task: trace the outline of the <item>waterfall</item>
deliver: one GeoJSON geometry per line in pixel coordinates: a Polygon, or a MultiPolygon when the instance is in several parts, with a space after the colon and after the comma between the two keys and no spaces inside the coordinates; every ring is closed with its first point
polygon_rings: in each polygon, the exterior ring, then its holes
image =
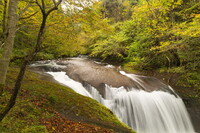
{"type": "MultiPolygon", "coordinates": [[[[94,74],[99,75],[100,71],[106,69],[106,71],[103,71],[105,75],[109,72],[108,69],[114,69],[113,66],[107,65],[100,68],[96,66],[102,64],[95,62],[94,68],[88,68],[87,63],[85,66],[84,62],[77,62],[77,59],[74,64],[66,63],[69,61],[64,61],[59,65],[54,62],[49,61],[45,63],[38,62],[32,65],[34,67],[40,67],[44,71],[48,71],[47,73],[53,76],[53,78],[62,84],[68,86],[76,92],[82,95],[90,97],[96,100],[107,107],[123,122],[139,133],[195,133],[194,129],[191,123],[191,121],[185,106],[182,100],[174,91],[171,87],[166,85],[160,81],[153,77],[141,76],[133,74],[128,74],[122,71],[118,73],[123,79],[122,75],[130,80],[134,81],[135,85],[132,87],[114,87],[111,85],[105,83],[104,86],[103,91],[99,92],[103,89],[98,89],[93,86],[88,82],[84,81],[77,82],[64,72],[66,69],[71,70],[69,67],[72,66],[76,69],[68,73],[76,72],[75,75],[78,80],[82,77],[78,75],[78,70],[82,68],[83,73],[86,77],[92,75],[87,69],[92,69],[94,73],[91,78],[86,79],[89,81],[94,81],[99,78],[97,76],[95,80],[94,74]],[[81,67],[77,67],[76,65],[81,65],[81,67]]],[[[121,81],[115,78],[114,78],[114,81],[121,81]]],[[[105,81],[105,78],[100,80],[105,81]]],[[[112,72],[113,75],[117,73],[112,72]]],[[[90,65],[94,65],[92,64],[87,62],[90,65]]]]}
{"type": "Polygon", "coordinates": [[[76,92],[80,94],[85,96],[92,97],[88,91],[82,86],[82,84],[69,78],[66,74],[65,72],[46,72],[49,74],[53,76],[55,80],[56,80],[61,83],[69,87],[75,91],[76,92]]]}
{"type": "Polygon", "coordinates": [[[112,104],[108,107],[119,117],[121,121],[128,125],[140,133],[194,133],[192,126],[184,105],[181,99],[169,94],[160,91],[156,91],[149,93],[142,90],[140,91],[130,91],[128,92],[124,91],[117,93],[114,99],[112,104]]]}
{"type": "MultiPolygon", "coordinates": [[[[158,91],[148,92],[141,90],[137,90],[133,88],[128,90],[123,87],[116,88],[108,85],[105,86],[105,94],[104,99],[100,94],[95,88],[88,84],[84,86],[82,84],[71,79],[63,72],[47,72],[50,74],[58,81],[68,86],[78,93],[87,96],[91,97],[98,101],[102,104],[109,108],[120,120],[135,130],[139,133],[195,133],[188,114],[186,110],[185,106],[181,98],[168,93],[162,91],[158,91]]],[[[127,76],[133,76],[132,74],[127,76]]],[[[126,73],[121,72],[124,74],[126,73]]]]}

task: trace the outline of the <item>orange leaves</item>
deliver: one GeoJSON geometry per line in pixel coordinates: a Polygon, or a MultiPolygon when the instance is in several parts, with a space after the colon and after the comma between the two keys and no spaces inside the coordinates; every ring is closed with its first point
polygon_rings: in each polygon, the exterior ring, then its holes
{"type": "Polygon", "coordinates": [[[41,120],[42,122],[46,127],[49,132],[58,133],[93,133],[97,132],[106,133],[112,133],[113,131],[108,129],[104,129],[104,128],[92,125],[89,125],[85,123],[78,122],[74,122],[65,118],[66,117],[60,116],[62,115],[56,112],[54,112],[55,116],[48,119],[41,120]]]}

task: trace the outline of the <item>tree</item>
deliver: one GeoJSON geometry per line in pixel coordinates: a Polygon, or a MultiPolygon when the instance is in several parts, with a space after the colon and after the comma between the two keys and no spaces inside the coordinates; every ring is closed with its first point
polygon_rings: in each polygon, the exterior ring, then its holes
{"type": "MultiPolygon", "coordinates": [[[[41,23],[37,38],[36,44],[34,50],[28,55],[24,58],[24,61],[20,69],[20,71],[17,78],[14,88],[14,92],[13,92],[11,97],[7,105],[4,110],[0,115],[0,123],[6,115],[11,109],[15,104],[18,93],[21,86],[21,82],[23,79],[27,65],[29,62],[33,60],[37,53],[41,50],[41,46],[43,37],[46,24],[47,19],[50,14],[54,11],[57,10],[59,5],[61,4],[62,0],[57,0],[59,1],[54,0],[50,1],[53,3],[51,8],[49,9],[48,10],[49,4],[48,2],[48,7],[45,0],[41,0],[41,3],[37,0],[35,2],[38,7],[39,7],[42,14],[42,23],[41,23]]],[[[12,3],[15,4],[15,8],[17,7],[16,3],[12,3]]],[[[11,8],[13,6],[12,4],[11,8]]],[[[11,3],[13,2],[12,0],[11,3]]],[[[16,11],[15,9],[14,11],[16,11]]],[[[11,52],[10,50],[9,52],[11,52]]],[[[8,68],[8,65],[7,66],[8,68]]]]}
{"type": "Polygon", "coordinates": [[[9,1],[5,0],[2,2],[3,7],[2,12],[2,21],[1,19],[2,23],[1,25],[2,29],[2,33],[0,37],[0,44],[1,46],[0,47],[2,47],[4,43],[6,36],[5,37],[6,33],[6,24],[7,10],[8,2],[9,1]]]}
{"type": "MultiPolygon", "coordinates": [[[[14,42],[15,34],[16,30],[16,26],[17,20],[18,18],[16,13],[17,9],[18,0],[10,0],[9,4],[8,15],[7,26],[8,24],[7,29],[4,45],[3,50],[2,57],[0,57],[0,76],[1,74],[0,83],[0,93],[2,93],[3,89],[5,84],[6,76],[7,71],[11,56],[14,42]]],[[[4,26],[2,27],[6,28],[4,26]]],[[[4,25],[6,24],[2,24],[4,25]]]]}
{"type": "Polygon", "coordinates": [[[133,0],[134,1],[126,0],[103,0],[102,4],[103,8],[102,10],[104,18],[108,18],[113,19],[113,22],[117,22],[126,20],[131,18],[131,11],[132,5],[136,4],[137,1],[133,0]]]}

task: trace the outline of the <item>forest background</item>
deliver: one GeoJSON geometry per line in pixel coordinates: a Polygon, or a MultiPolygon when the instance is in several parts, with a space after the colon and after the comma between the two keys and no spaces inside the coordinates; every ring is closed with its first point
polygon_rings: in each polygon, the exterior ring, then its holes
{"type": "MultiPolygon", "coordinates": [[[[104,0],[100,1],[90,1],[74,2],[72,3],[64,1],[60,9],[52,13],[48,19],[42,44],[42,51],[41,49],[34,60],[42,60],[62,58],[79,55],[82,54],[119,64],[129,70],[137,70],[141,71],[148,70],[152,71],[152,70],[178,73],[182,75],[182,82],[187,87],[195,87],[199,92],[199,84],[200,76],[199,76],[200,60],[200,4],[199,0],[120,0],[104,0]]],[[[17,29],[11,63],[16,65],[20,64],[23,58],[29,54],[36,41],[38,32],[42,17],[42,15],[39,8],[29,1],[20,0],[18,6],[18,11],[17,11],[19,18],[17,25],[17,29]]],[[[1,26],[0,30],[1,40],[1,52],[3,47],[4,32],[6,26],[7,8],[7,0],[2,0],[0,6],[0,16],[1,26]]]]}

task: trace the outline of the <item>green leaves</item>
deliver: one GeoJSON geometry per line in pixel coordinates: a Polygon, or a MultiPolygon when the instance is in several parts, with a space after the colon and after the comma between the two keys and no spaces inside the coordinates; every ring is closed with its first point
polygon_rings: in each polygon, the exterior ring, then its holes
{"type": "MultiPolygon", "coordinates": [[[[46,32],[42,46],[45,49],[38,55],[37,59],[49,59],[70,56],[74,56],[80,54],[88,54],[95,57],[99,57],[103,59],[119,60],[121,62],[130,62],[138,68],[138,66],[142,69],[158,68],[178,66],[180,65],[192,70],[196,70],[199,66],[199,55],[200,17],[199,13],[200,3],[197,1],[191,1],[183,2],[183,0],[142,0],[138,2],[134,2],[129,0],[120,1],[106,0],[102,2],[94,2],[93,5],[87,6],[77,12],[69,13],[61,10],[50,15],[49,20],[48,20],[46,32]]],[[[40,23],[41,15],[37,14],[26,20],[20,20],[19,25],[22,26],[17,33],[14,56],[20,57],[22,55],[26,55],[31,47],[35,45],[36,33],[40,23]]],[[[40,9],[34,7],[30,7],[23,15],[22,17],[29,15],[40,9]]],[[[26,5],[23,1],[20,4],[20,9],[24,9],[26,5]]]]}
{"type": "Polygon", "coordinates": [[[91,55],[94,56],[100,57],[105,60],[106,59],[117,59],[121,61],[130,62],[137,70],[138,66],[143,69],[156,69],[164,67],[170,67],[188,64],[188,68],[192,68],[192,70],[196,70],[199,65],[197,60],[199,60],[198,55],[199,51],[198,42],[200,34],[198,29],[200,29],[199,24],[200,16],[197,12],[197,9],[199,9],[199,2],[187,2],[185,3],[181,0],[176,1],[172,0],[169,1],[165,0],[150,0],[148,1],[142,1],[133,6],[132,19],[125,21],[112,24],[115,30],[108,34],[103,34],[103,32],[99,32],[99,34],[94,34],[95,41],[90,45],[91,55]]]}

